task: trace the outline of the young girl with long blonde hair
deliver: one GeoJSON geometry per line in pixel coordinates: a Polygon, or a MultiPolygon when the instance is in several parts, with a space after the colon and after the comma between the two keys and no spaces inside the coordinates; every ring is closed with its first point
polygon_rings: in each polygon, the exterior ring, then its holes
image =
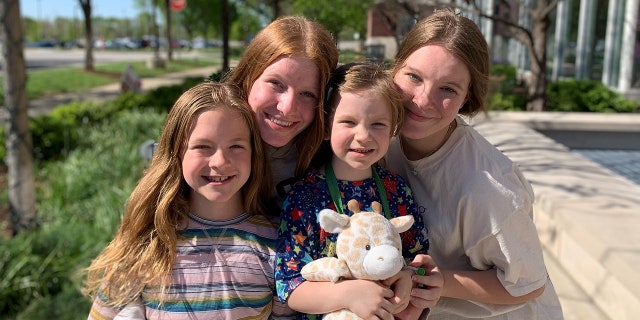
{"type": "Polygon", "coordinates": [[[86,291],[95,298],[88,319],[113,319],[125,306],[139,312],[134,318],[160,319],[267,318],[271,315],[287,315],[291,310],[274,300],[273,270],[277,233],[273,218],[266,215],[269,182],[264,179],[270,176],[259,131],[253,114],[240,90],[231,84],[202,83],[185,92],[176,102],[168,115],[157,149],[149,166],[128,199],[122,223],[113,240],[89,267],[86,291]]]}

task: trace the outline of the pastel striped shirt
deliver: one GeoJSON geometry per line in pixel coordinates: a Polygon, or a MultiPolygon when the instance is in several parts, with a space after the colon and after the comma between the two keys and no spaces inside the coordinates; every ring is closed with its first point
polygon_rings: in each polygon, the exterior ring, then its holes
{"type": "MultiPolygon", "coordinates": [[[[274,262],[277,231],[274,222],[263,216],[245,214],[231,220],[220,222],[208,221],[192,214],[189,228],[180,234],[185,238],[179,240],[174,264],[172,285],[168,288],[167,299],[160,303],[159,288],[151,287],[145,288],[142,299],[145,306],[146,319],[252,319],[287,318],[295,313],[275,298],[274,262]]],[[[113,319],[119,310],[105,306],[103,298],[94,300],[89,319],[113,319]]]]}

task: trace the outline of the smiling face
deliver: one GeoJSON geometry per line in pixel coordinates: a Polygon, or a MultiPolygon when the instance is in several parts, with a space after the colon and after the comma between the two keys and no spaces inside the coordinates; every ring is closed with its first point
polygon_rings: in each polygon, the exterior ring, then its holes
{"type": "Polygon", "coordinates": [[[286,145],[311,124],[317,111],[320,87],[319,80],[319,72],[317,67],[310,59],[300,56],[282,56],[264,70],[254,83],[248,95],[248,102],[255,114],[263,141],[274,147],[280,147],[286,145]]]}
{"type": "Polygon", "coordinates": [[[337,178],[354,181],[365,179],[371,176],[371,165],[380,159],[386,154],[390,142],[392,129],[391,120],[391,110],[387,100],[370,91],[351,93],[340,93],[338,97],[338,103],[331,122],[330,135],[330,142],[333,153],[332,164],[337,178]]]}
{"type": "Polygon", "coordinates": [[[182,157],[182,169],[184,178],[191,189],[191,210],[210,219],[226,219],[230,216],[219,216],[213,217],[205,212],[215,212],[222,215],[242,213],[242,194],[240,190],[248,179],[251,171],[251,140],[248,127],[240,114],[236,111],[225,108],[219,108],[201,113],[188,137],[186,149],[182,157]],[[214,211],[212,207],[219,209],[214,211]]]}
{"type": "Polygon", "coordinates": [[[447,128],[466,101],[469,92],[470,74],[465,64],[440,45],[427,45],[415,51],[406,59],[404,64],[394,76],[394,82],[401,91],[403,96],[405,111],[405,121],[401,132],[402,136],[412,140],[419,140],[424,144],[431,145],[438,144],[446,134],[447,128]]]}

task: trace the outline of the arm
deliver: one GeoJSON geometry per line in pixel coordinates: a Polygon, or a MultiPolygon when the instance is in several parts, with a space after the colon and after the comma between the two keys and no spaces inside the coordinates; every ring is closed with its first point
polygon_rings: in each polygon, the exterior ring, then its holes
{"type": "Polygon", "coordinates": [[[446,270],[442,270],[445,285],[442,291],[443,296],[486,303],[497,304],[515,304],[522,303],[535,298],[542,294],[544,290],[544,286],[529,293],[522,296],[515,297],[508,293],[502,284],[498,279],[496,268],[484,271],[446,270]]]}
{"type": "Polygon", "coordinates": [[[115,307],[110,306],[103,300],[99,297],[95,297],[93,301],[87,320],[108,319],[113,319],[118,315],[118,311],[115,307]]]}
{"type": "Polygon", "coordinates": [[[461,225],[468,226],[462,230],[463,249],[473,269],[464,267],[453,269],[442,270],[444,278],[443,296],[478,302],[486,304],[501,305],[521,304],[542,295],[548,277],[536,228],[532,218],[532,205],[534,197],[531,187],[516,168],[510,167],[511,171],[503,168],[504,173],[491,170],[469,179],[467,195],[461,201],[459,208],[464,208],[460,214],[461,225]]]}
{"type": "Polygon", "coordinates": [[[328,281],[305,281],[292,291],[287,302],[290,308],[300,312],[312,314],[323,314],[342,309],[347,309],[355,313],[362,318],[367,319],[377,316],[381,319],[393,319],[392,311],[394,306],[392,302],[387,300],[393,296],[393,291],[373,281],[363,280],[343,280],[335,283],[328,281]]]}
{"type": "Polygon", "coordinates": [[[121,310],[118,313],[112,320],[146,320],[146,308],[141,298],[139,298],[128,304],[121,310]]]}
{"type": "MultiPolygon", "coordinates": [[[[427,271],[436,267],[434,263],[429,264],[427,260],[423,261],[421,257],[426,257],[429,247],[428,228],[424,219],[418,208],[417,204],[414,200],[409,186],[404,181],[402,177],[398,177],[401,182],[399,185],[403,185],[403,198],[405,198],[407,214],[411,214],[414,218],[414,223],[411,229],[401,235],[403,243],[403,256],[407,262],[417,258],[419,262],[416,262],[417,267],[421,267],[427,271]]],[[[419,310],[429,307],[429,304],[421,304],[424,306],[417,306],[411,303],[411,292],[413,288],[417,287],[412,278],[417,276],[413,270],[409,270],[407,273],[406,301],[405,306],[415,307],[419,310]]],[[[398,290],[395,290],[397,294],[399,290],[405,288],[402,286],[397,286],[398,290]]]]}
{"type": "MultiPolygon", "coordinates": [[[[409,261],[418,255],[426,255],[429,245],[427,228],[422,216],[419,211],[413,198],[411,190],[402,177],[391,173],[389,179],[396,179],[397,181],[395,194],[397,198],[393,197],[398,216],[412,215],[414,219],[414,223],[410,229],[401,234],[403,253],[404,258],[409,261]]],[[[414,286],[412,279],[414,272],[410,270],[403,270],[393,277],[382,282],[394,290],[394,296],[391,301],[396,305],[394,314],[402,311],[410,305],[411,291],[414,286]]]]}

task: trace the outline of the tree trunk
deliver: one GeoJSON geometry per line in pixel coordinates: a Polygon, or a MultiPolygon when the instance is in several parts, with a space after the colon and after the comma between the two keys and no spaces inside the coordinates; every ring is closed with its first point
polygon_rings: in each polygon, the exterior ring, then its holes
{"type": "Polygon", "coordinates": [[[8,169],[8,183],[9,211],[11,216],[13,233],[16,234],[21,231],[34,229],[37,225],[35,203],[32,138],[30,133],[26,89],[26,75],[23,48],[23,30],[21,21],[20,4],[18,0],[2,0],[0,7],[0,15],[2,22],[0,33],[0,38],[3,44],[2,49],[2,72],[4,88],[4,104],[9,114],[9,118],[6,127],[6,161],[8,169]]]}
{"type": "Polygon", "coordinates": [[[228,0],[222,0],[222,29],[223,51],[223,57],[222,72],[225,73],[230,70],[229,55],[229,14],[229,9],[228,0]]]}
{"type": "Polygon", "coordinates": [[[167,52],[167,61],[172,61],[173,56],[172,39],[172,35],[171,12],[169,0],[165,0],[165,10],[166,32],[166,36],[168,45],[167,52]]]}
{"type": "Polygon", "coordinates": [[[547,0],[539,0],[536,4],[537,7],[532,11],[532,28],[531,32],[532,42],[530,50],[531,56],[530,62],[531,76],[531,83],[528,91],[529,95],[529,100],[526,107],[528,111],[544,111],[546,108],[546,88],[547,84],[546,71],[546,65],[547,61],[546,54],[546,35],[550,22],[548,10],[549,4],[547,0]]]}
{"type": "Polygon", "coordinates": [[[155,45],[153,48],[154,55],[148,63],[148,67],[153,68],[164,68],[166,63],[161,59],[160,54],[160,33],[159,28],[156,17],[157,16],[158,0],[153,0],[152,7],[152,21],[153,33],[155,40],[155,45]]]}
{"type": "Polygon", "coordinates": [[[84,71],[94,71],[93,46],[94,48],[93,39],[92,25],[91,10],[92,12],[91,4],[91,0],[79,0],[83,12],[84,18],[85,40],[86,43],[85,48],[85,52],[84,71]]]}
{"type": "Polygon", "coordinates": [[[546,87],[547,83],[546,72],[546,36],[547,30],[550,24],[550,15],[557,6],[559,0],[540,0],[526,1],[532,5],[530,6],[522,2],[513,3],[507,0],[501,0],[497,5],[512,10],[517,9],[512,4],[520,6],[517,10],[522,10],[530,15],[531,19],[531,27],[524,25],[520,25],[517,18],[513,17],[488,14],[482,11],[477,0],[464,0],[473,6],[474,12],[482,17],[487,18],[506,25],[512,37],[526,46],[528,50],[530,61],[530,70],[531,74],[528,84],[528,101],[526,107],[527,111],[544,111],[546,107],[546,87]]]}

